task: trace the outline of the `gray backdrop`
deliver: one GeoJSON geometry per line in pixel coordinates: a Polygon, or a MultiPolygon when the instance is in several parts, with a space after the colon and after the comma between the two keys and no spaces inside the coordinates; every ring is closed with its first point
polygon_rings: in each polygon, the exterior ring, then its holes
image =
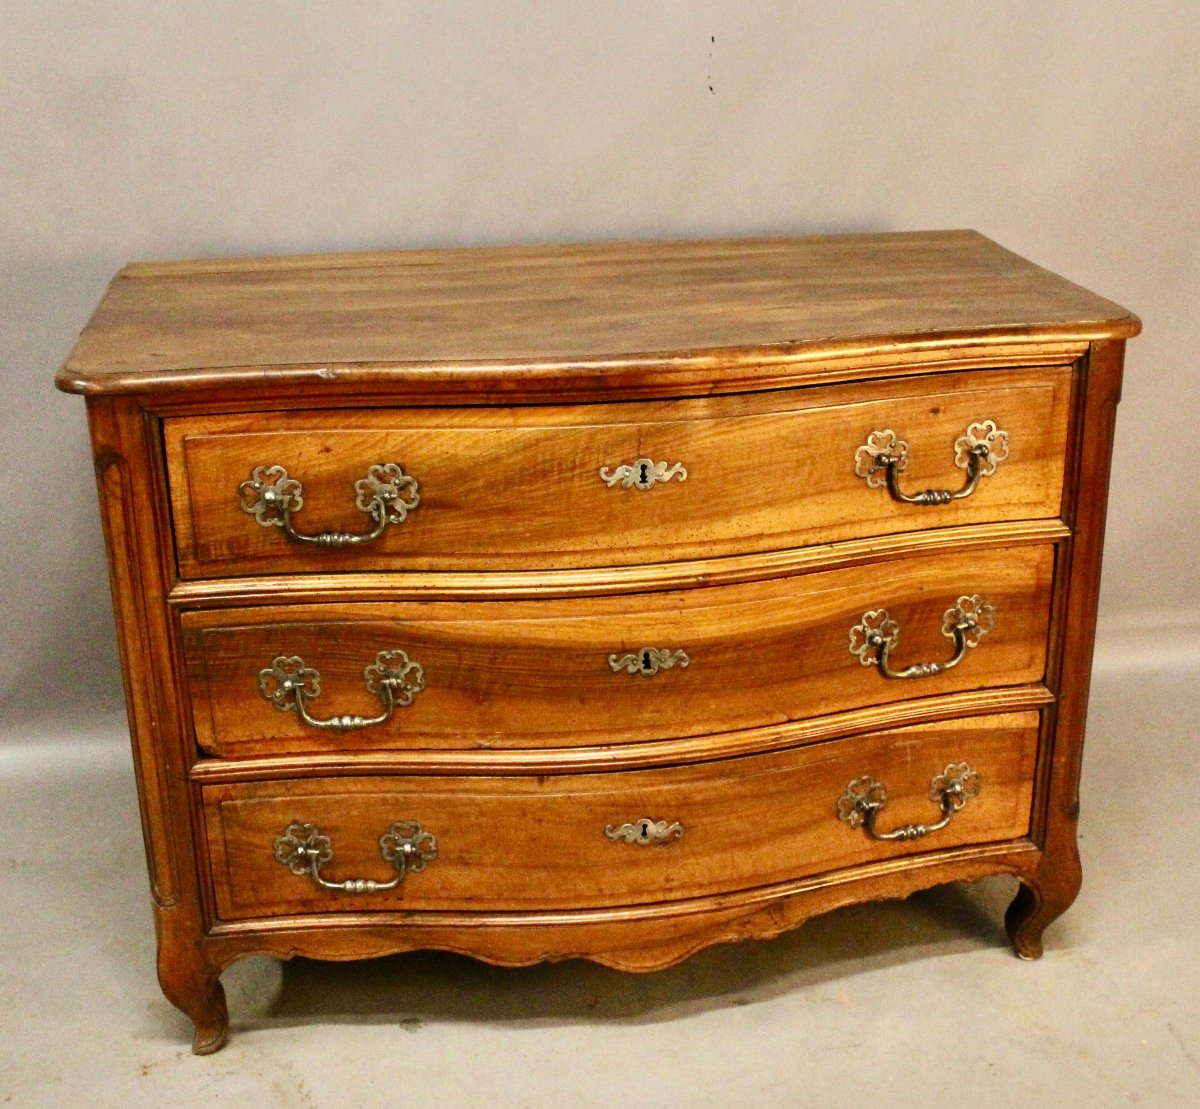
{"type": "Polygon", "coordinates": [[[972,227],[1142,314],[1147,332],[1132,342],[1119,428],[1102,612],[1102,645],[1108,659],[1200,639],[1200,559],[1189,491],[1197,480],[1200,178],[1200,8],[1194,3],[795,3],[718,0],[634,2],[352,2],[60,3],[0,1],[0,359],[5,373],[0,442],[0,597],[0,714],[14,738],[85,730],[87,714],[117,711],[120,699],[104,563],[81,401],[52,392],[52,376],[112,275],[127,259],[608,238],[972,227]]]}

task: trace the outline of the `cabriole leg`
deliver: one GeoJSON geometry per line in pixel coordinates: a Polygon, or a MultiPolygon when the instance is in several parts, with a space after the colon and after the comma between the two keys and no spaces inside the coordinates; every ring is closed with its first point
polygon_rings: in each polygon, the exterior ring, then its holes
{"type": "Polygon", "coordinates": [[[1042,877],[1023,879],[1017,893],[1006,914],[1005,926],[1017,955],[1023,959],[1032,960],[1040,958],[1043,953],[1043,930],[1070,907],[1079,891],[1081,880],[1081,873],[1077,865],[1055,876],[1055,881],[1047,881],[1042,877]]]}
{"type": "Polygon", "coordinates": [[[192,1050],[195,1055],[210,1054],[220,1049],[226,1041],[228,1028],[228,1013],[224,991],[219,979],[219,970],[202,961],[190,961],[180,958],[177,953],[160,950],[158,964],[159,981],[166,998],[194,1022],[195,1028],[192,1050]]]}

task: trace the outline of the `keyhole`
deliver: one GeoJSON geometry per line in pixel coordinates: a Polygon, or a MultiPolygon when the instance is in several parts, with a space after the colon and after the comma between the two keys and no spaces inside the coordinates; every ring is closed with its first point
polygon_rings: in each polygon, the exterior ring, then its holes
{"type": "Polygon", "coordinates": [[[648,836],[650,827],[648,821],[644,820],[640,822],[640,833],[643,838],[648,836]]]}
{"type": "Polygon", "coordinates": [[[648,650],[642,651],[641,660],[641,666],[644,671],[649,671],[652,665],[650,653],[648,650]]]}
{"type": "Polygon", "coordinates": [[[640,465],[640,475],[639,484],[646,486],[649,482],[649,467],[647,463],[643,462],[640,465]]]}

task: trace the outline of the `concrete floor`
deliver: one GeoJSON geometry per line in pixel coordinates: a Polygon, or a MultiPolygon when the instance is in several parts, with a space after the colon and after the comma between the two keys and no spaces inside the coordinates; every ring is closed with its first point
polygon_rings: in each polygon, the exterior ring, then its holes
{"type": "Polygon", "coordinates": [[[625,976],[583,962],[505,971],[446,954],[418,954],[354,964],[246,960],[224,975],[232,1019],[230,1044],[211,1058],[190,1055],[190,1025],[162,997],[157,987],[140,833],[123,721],[114,715],[84,741],[32,730],[0,737],[0,1106],[313,1106],[554,1107],[845,1106],[1188,1106],[1200,1104],[1200,791],[1194,725],[1200,711],[1200,657],[1159,657],[1148,670],[1116,648],[1102,657],[1093,693],[1081,830],[1085,885],[1075,907],[1048,932],[1045,959],[1028,965],[1011,955],[1000,922],[1014,884],[1006,879],[937,889],[902,902],[843,909],[772,942],[711,949],[666,972],[625,976]]]}

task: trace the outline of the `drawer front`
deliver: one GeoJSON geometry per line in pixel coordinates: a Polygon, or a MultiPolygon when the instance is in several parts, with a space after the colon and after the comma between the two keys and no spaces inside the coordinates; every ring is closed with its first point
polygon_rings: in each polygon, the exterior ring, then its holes
{"type": "Polygon", "coordinates": [[[977,551],[856,566],[765,582],[648,595],[532,601],[375,603],[187,612],[181,617],[197,740],[204,751],[225,756],[378,749],[525,748],[612,744],[724,732],[958,690],[1037,682],[1044,672],[1054,547],[1014,547],[999,558],[977,551]],[[994,609],[994,621],[975,646],[960,646],[946,619],[960,598],[976,596],[994,609]],[[862,631],[866,614],[876,629],[890,619],[897,641],[887,655],[891,672],[962,656],[959,664],[942,672],[889,679],[862,631]],[[390,667],[394,694],[380,688],[390,667]],[[338,727],[344,715],[363,718],[338,727]]]}
{"type": "Polygon", "coordinates": [[[1028,833],[1039,721],[1037,713],[1014,713],[893,730],[767,755],[657,770],[544,777],[412,777],[324,779],[206,786],[204,804],[218,915],[227,920],[301,913],[376,910],[566,910],[674,900],[779,883],[844,867],[955,846],[1014,840],[1028,833]],[[941,798],[957,779],[965,801],[944,827],[921,838],[872,839],[855,799],[884,801],[873,815],[875,832],[886,835],[908,824],[934,824],[946,814],[941,798]],[[326,882],[398,882],[382,893],[318,888],[309,849],[318,852],[317,875],[326,882]],[[417,867],[400,876],[395,860],[407,841],[417,867]]]}
{"type": "Polygon", "coordinates": [[[663,402],[513,409],[318,411],[166,419],[165,440],[180,573],[185,578],[375,569],[516,570],[640,564],[746,553],[975,522],[1055,517],[1060,508],[1071,371],[1069,366],[911,378],[858,386],[663,402]],[[904,503],[890,494],[875,452],[893,442],[899,494],[909,496],[930,487],[959,491],[970,481],[968,428],[978,440],[987,420],[1003,433],[970,495],[934,505],[904,503]],[[288,537],[288,530],[326,539],[310,542],[288,537]]]}

